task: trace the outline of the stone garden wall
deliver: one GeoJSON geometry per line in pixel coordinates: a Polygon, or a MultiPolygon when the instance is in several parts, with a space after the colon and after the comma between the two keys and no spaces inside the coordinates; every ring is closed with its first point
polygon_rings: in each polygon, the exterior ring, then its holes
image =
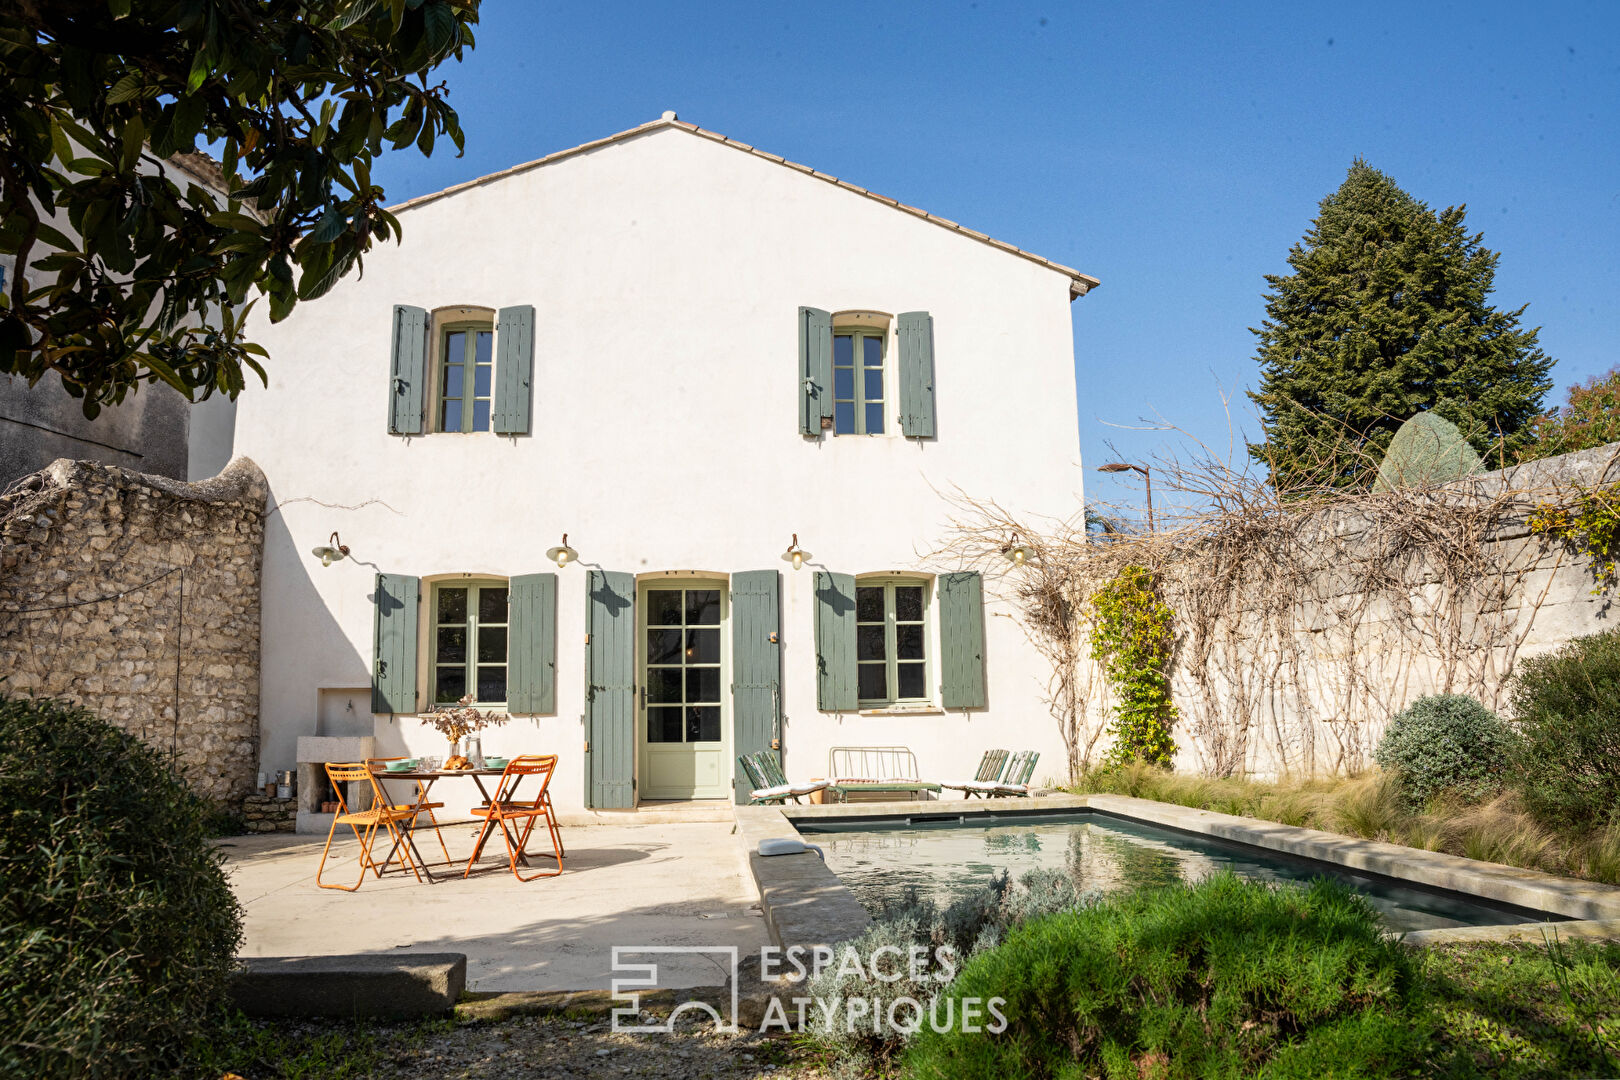
{"type": "Polygon", "coordinates": [[[213,480],[188,483],[91,462],[62,459],[16,483],[0,498],[0,676],[7,693],[70,699],[174,757],[198,794],[235,811],[254,789],[258,762],[260,573],[267,486],[256,464],[240,457],[213,480]]]}

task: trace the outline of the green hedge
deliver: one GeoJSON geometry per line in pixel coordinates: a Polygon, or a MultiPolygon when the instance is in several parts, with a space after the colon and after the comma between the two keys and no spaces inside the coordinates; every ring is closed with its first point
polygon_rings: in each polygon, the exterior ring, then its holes
{"type": "Polygon", "coordinates": [[[1224,873],[1195,886],[1152,890],[1032,921],[969,962],[948,991],[958,1022],[943,1033],[924,1026],[904,1058],[911,1075],[932,1080],[1017,1077],[1204,1078],[1252,1076],[1290,1077],[1415,1075],[1432,1043],[1432,1023],[1420,1000],[1415,962],[1402,945],[1383,937],[1373,908],[1340,885],[1321,880],[1306,888],[1268,888],[1224,873]],[[963,999],[988,1000],[1005,998],[1006,1031],[967,1033],[960,1023],[963,999]]]}
{"type": "Polygon", "coordinates": [[[1555,652],[1519,662],[1512,688],[1512,701],[1522,742],[1517,758],[1518,781],[1527,810],[1547,824],[1558,828],[1597,829],[1620,821],[1620,629],[1577,639],[1555,652]]]}
{"type": "Polygon", "coordinates": [[[56,701],[0,697],[0,991],[0,1075],[37,1078],[167,1076],[183,1072],[186,1049],[218,1015],[241,936],[239,909],[208,836],[212,809],[189,790],[159,753],[80,708],[56,701]]]}

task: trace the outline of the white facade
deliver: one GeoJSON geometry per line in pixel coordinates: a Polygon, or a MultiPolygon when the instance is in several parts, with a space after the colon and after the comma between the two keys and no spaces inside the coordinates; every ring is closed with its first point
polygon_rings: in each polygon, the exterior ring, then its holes
{"type": "MultiPolygon", "coordinates": [[[[586,573],[592,567],[659,580],[781,570],[782,758],[791,779],[825,775],[830,746],[907,744],[928,779],[968,779],[988,747],[1039,750],[1036,780],[1061,778],[1066,757],[1042,695],[1049,671],[1014,621],[992,601],[985,610],[987,709],[940,711],[937,667],[929,670],[934,707],[897,714],[818,711],[812,582],[817,567],[855,575],[896,570],[927,579],[944,568],[922,559],[942,537],[953,487],[1019,511],[1068,516],[1082,505],[1070,300],[1092,281],[670,120],[401,208],[404,241],[368,254],[364,272],[275,326],[261,321],[249,334],[268,348],[270,387],[241,395],[235,449],[261,465],[273,489],[263,566],[262,768],[291,769],[299,735],[374,733],[379,754],[443,754],[444,740],[415,716],[370,715],[375,571],[421,576],[495,578],[554,570],[544,554],[566,532],[582,563],[559,571],[555,714],[516,717],[483,737],[484,753],[561,753],[552,795],[562,811],[586,804],[584,757],[586,573]],[[531,434],[388,434],[393,305],[535,307],[531,434]],[[798,413],[798,307],[932,313],[938,437],[904,439],[891,406],[885,436],[800,435],[798,413]],[[309,553],[336,529],[353,556],[326,568],[309,553]],[[794,532],[813,558],[798,572],[780,558],[794,532]]],[[[473,800],[471,784],[437,786],[452,810],[473,800]]],[[[429,701],[425,600],[419,702],[429,701]]],[[[928,656],[937,657],[938,622],[929,625],[928,656]]],[[[896,385],[894,348],[888,349],[888,386],[896,385]]],[[[730,779],[730,744],[719,757],[730,779]]]]}

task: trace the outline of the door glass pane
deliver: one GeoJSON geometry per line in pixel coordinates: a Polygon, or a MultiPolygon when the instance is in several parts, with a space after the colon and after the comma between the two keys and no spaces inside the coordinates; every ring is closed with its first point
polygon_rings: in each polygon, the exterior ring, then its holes
{"type": "Polygon", "coordinates": [[[682,709],[678,706],[674,707],[652,708],[648,710],[648,741],[656,743],[682,742],[682,709]]]}
{"type": "Polygon", "coordinates": [[[851,434],[855,432],[855,415],[853,403],[847,402],[835,403],[835,433],[842,434],[851,434]]]}
{"type": "Polygon", "coordinates": [[[698,667],[686,669],[686,699],[688,703],[711,703],[720,701],[720,672],[718,667],[698,667]]]}
{"type": "Polygon", "coordinates": [[[896,655],[899,660],[919,660],[924,658],[923,629],[922,624],[898,625],[896,632],[896,655]]]}
{"type": "Polygon", "coordinates": [[[882,363],[883,346],[882,339],[874,336],[867,336],[862,338],[862,342],[864,357],[864,362],[867,367],[881,367],[882,363]]]}
{"type": "Polygon", "coordinates": [[[882,400],[884,396],[883,383],[883,373],[881,369],[867,369],[864,373],[864,391],[865,399],[869,402],[877,402],[882,400]]]}
{"type": "Polygon", "coordinates": [[[880,587],[856,587],[856,616],[858,622],[882,622],[884,617],[883,602],[884,589],[880,587]]]}
{"type": "Polygon", "coordinates": [[[680,590],[649,590],[648,595],[648,625],[653,626],[678,626],[682,624],[681,611],[682,594],[680,590]]]}
{"type": "Polygon", "coordinates": [[[925,698],[925,663],[901,663],[896,670],[899,684],[897,697],[903,699],[925,698]]]}
{"type": "Polygon", "coordinates": [[[720,621],[720,595],[718,590],[710,589],[695,589],[686,591],[686,624],[697,626],[718,626],[720,621]]]}
{"type": "Polygon", "coordinates": [[[648,671],[647,683],[648,701],[654,703],[680,703],[682,699],[682,677],[680,668],[671,669],[653,669],[648,671]]]}
{"type": "Polygon", "coordinates": [[[447,587],[438,589],[438,610],[437,621],[441,623],[456,622],[465,622],[467,614],[467,599],[468,589],[464,587],[447,587]]]}
{"type": "Polygon", "coordinates": [[[881,624],[857,625],[857,660],[885,660],[885,627],[881,624]]]}
{"type": "Polygon", "coordinates": [[[503,624],[507,622],[508,589],[504,587],[483,587],[478,590],[478,602],[479,622],[485,624],[503,624]]]}
{"type": "Polygon", "coordinates": [[[490,427],[491,406],[489,400],[476,400],[474,404],[474,416],[471,431],[488,431],[490,427]]]}
{"type": "Polygon", "coordinates": [[[865,405],[865,434],[871,435],[884,433],[884,415],[882,403],[865,405]]]}
{"type": "Polygon", "coordinates": [[[716,706],[688,707],[687,714],[687,742],[717,742],[721,740],[720,723],[720,708],[716,706]]]}
{"type": "Polygon", "coordinates": [[[916,586],[900,586],[895,589],[896,617],[899,622],[917,622],[923,619],[923,588],[916,586]]]}
{"type": "MultiPolygon", "coordinates": [[[[478,629],[478,661],[483,662],[505,663],[507,659],[507,628],[500,626],[489,627],[485,626],[478,629]]],[[[485,697],[480,700],[490,700],[485,697]]]]}
{"type": "Polygon", "coordinates": [[[475,367],[475,397],[488,398],[491,394],[492,369],[487,363],[475,367]]]}
{"type": "Polygon", "coordinates": [[[452,704],[460,700],[466,693],[466,668],[459,665],[454,667],[440,667],[436,669],[434,700],[436,704],[452,704]]]}
{"type": "Polygon", "coordinates": [[[504,664],[499,666],[479,666],[478,671],[478,691],[476,699],[481,702],[504,702],[506,698],[506,668],[504,664]]]}
{"type": "Polygon", "coordinates": [[[850,366],[854,364],[854,351],[853,338],[848,335],[836,335],[834,339],[833,361],[836,366],[850,366]]]}
{"type": "Polygon", "coordinates": [[[682,632],[677,629],[654,629],[647,630],[647,663],[652,664],[662,664],[679,663],[681,659],[681,648],[682,632]]]}
{"type": "Polygon", "coordinates": [[[879,701],[887,699],[886,670],[884,662],[862,663],[858,665],[858,698],[863,701],[879,701]]]}
{"type": "Polygon", "coordinates": [[[487,365],[491,363],[492,349],[492,331],[481,331],[476,332],[475,351],[475,363],[482,365],[487,365]]]}
{"type": "Polygon", "coordinates": [[[720,631],[716,629],[696,629],[686,631],[687,646],[685,656],[686,661],[690,663],[718,663],[720,658],[720,631]]]}
{"type": "Polygon", "coordinates": [[[437,661],[441,663],[464,663],[466,659],[466,628],[462,626],[441,626],[437,631],[437,661]]]}

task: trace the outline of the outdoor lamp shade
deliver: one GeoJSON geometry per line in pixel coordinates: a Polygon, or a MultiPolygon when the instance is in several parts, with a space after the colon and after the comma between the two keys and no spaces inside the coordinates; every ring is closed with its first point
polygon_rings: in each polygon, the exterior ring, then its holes
{"type": "Polygon", "coordinates": [[[1004,556],[1015,566],[1023,566],[1033,552],[1027,545],[1017,544],[1007,549],[1004,556]]]}
{"type": "Polygon", "coordinates": [[[578,552],[567,544],[567,534],[563,534],[561,544],[547,550],[546,557],[555,563],[559,568],[563,568],[569,563],[578,560],[578,552]]]}
{"type": "Polygon", "coordinates": [[[798,541],[797,534],[793,534],[791,543],[787,550],[782,554],[782,559],[791,563],[795,570],[802,568],[804,562],[810,558],[811,554],[800,547],[798,541]]]}

